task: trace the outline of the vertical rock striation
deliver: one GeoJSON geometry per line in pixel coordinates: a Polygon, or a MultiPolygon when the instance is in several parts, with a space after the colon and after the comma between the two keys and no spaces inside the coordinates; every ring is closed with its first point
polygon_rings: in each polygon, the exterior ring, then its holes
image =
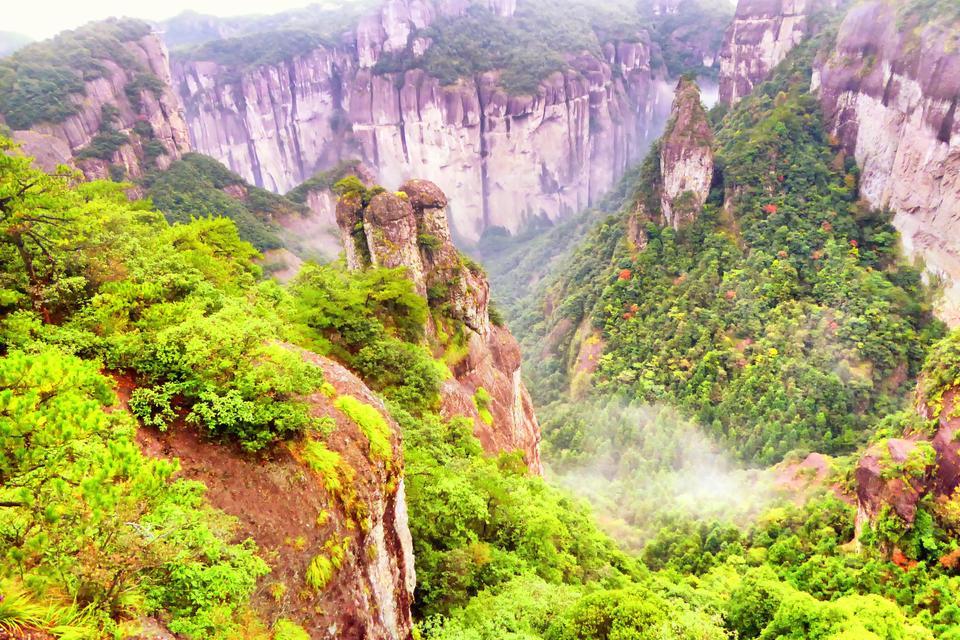
{"type": "Polygon", "coordinates": [[[647,244],[647,224],[651,222],[679,228],[694,221],[704,205],[709,194],[714,172],[714,137],[706,112],[700,98],[699,88],[694,81],[684,78],[679,81],[666,130],[656,146],[656,154],[646,161],[641,174],[642,188],[634,209],[627,221],[627,234],[635,249],[642,250],[647,244]]]}
{"type": "MultiPolygon", "coordinates": [[[[197,150],[217,158],[255,184],[281,193],[347,155],[355,154],[378,171],[378,181],[393,186],[413,176],[429,176],[451,197],[450,220],[458,236],[475,241],[486,227],[501,226],[516,232],[528,220],[539,218],[554,220],[596,201],[643,152],[662,126],[669,104],[670,88],[654,61],[656,51],[647,33],[638,33],[634,41],[606,43],[601,57],[585,54],[571,56],[569,69],[546,78],[534,96],[510,96],[498,87],[498,73],[490,72],[447,86],[418,69],[380,75],[373,67],[384,54],[405,50],[412,33],[431,24],[438,16],[462,14],[468,2],[427,3],[420,0],[390,0],[380,10],[364,19],[340,47],[322,47],[276,63],[239,70],[208,61],[182,61],[175,64],[175,81],[186,108],[191,138],[197,150]]],[[[501,16],[511,16],[516,3],[498,0],[489,6],[501,16]]],[[[421,53],[430,43],[419,38],[413,50],[421,53]]]]}
{"type": "Polygon", "coordinates": [[[889,2],[874,0],[854,6],[842,23],[834,50],[817,64],[813,81],[814,90],[818,90],[829,127],[861,167],[860,193],[872,206],[892,209],[907,252],[922,258],[930,271],[948,279],[940,314],[951,324],[960,323],[960,116],[957,111],[960,100],[960,23],[922,23],[897,15],[897,7],[889,2]]]}
{"type": "Polygon", "coordinates": [[[819,10],[836,7],[839,0],[739,0],[734,19],[728,29],[724,45],[720,54],[720,75],[719,98],[722,103],[731,106],[750,93],[757,84],[766,80],[772,70],[811,32],[811,16],[819,10]]]}
{"type": "Polygon", "coordinates": [[[447,217],[447,198],[438,186],[426,180],[409,180],[395,193],[384,191],[373,196],[365,207],[360,194],[345,193],[337,204],[337,219],[350,268],[361,269],[369,265],[405,268],[417,291],[429,300],[433,313],[428,331],[438,347],[447,348],[443,336],[462,334],[464,355],[450,365],[454,378],[446,381],[441,390],[444,417],[464,416],[473,420],[475,433],[487,451],[496,452],[520,450],[529,468],[538,474],[541,470],[539,450],[540,430],[529,395],[521,379],[521,356],[519,346],[509,330],[491,320],[489,283],[480,268],[464,259],[453,245],[447,217]]]}
{"type": "Polygon", "coordinates": [[[22,145],[25,154],[34,156],[43,169],[52,170],[58,163],[76,164],[91,179],[108,177],[110,164],[122,166],[127,177],[140,177],[151,167],[146,146],[155,140],[162,147],[162,153],[156,156],[156,164],[161,170],[190,150],[189,134],[179,98],[173,90],[168,54],[165,46],[156,34],[150,33],[138,39],[123,43],[124,52],[135,60],[135,68],[123,66],[113,59],[99,60],[104,70],[103,76],[86,81],[84,94],[69,97],[80,106],[78,112],[57,123],[38,123],[29,130],[15,130],[12,137],[22,145]],[[109,160],[98,158],[77,159],[77,155],[95,139],[103,126],[104,107],[116,109],[115,129],[129,137],[129,142],[112,153],[109,160]],[[134,82],[142,75],[151,76],[157,81],[154,86],[138,88],[134,82]],[[147,123],[151,133],[138,133],[146,130],[147,123]]]}
{"type": "Polygon", "coordinates": [[[713,134],[702,103],[698,86],[691,80],[681,79],[678,86],[670,120],[660,145],[661,209],[665,223],[677,228],[686,223],[693,221],[703,206],[709,194],[714,168],[713,134]]]}

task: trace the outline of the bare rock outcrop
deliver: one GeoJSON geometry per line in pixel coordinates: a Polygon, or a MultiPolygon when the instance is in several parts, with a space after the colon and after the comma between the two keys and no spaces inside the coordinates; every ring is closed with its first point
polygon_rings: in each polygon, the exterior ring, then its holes
{"type": "Polygon", "coordinates": [[[13,136],[27,155],[33,156],[43,169],[52,170],[58,164],[76,164],[89,179],[109,178],[111,165],[122,167],[126,178],[141,177],[154,164],[162,170],[190,150],[189,133],[179,98],[173,90],[168,54],[165,46],[157,34],[149,33],[140,38],[122,43],[124,56],[132,59],[121,64],[115,59],[102,59],[98,61],[104,71],[100,77],[85,82],[83,93],[68,96],[80,109],[60,122],[43,122],[35,124],[30,130],[14,130],[13,136]],[[77,158],[102,132],[106,124],[130,140],[111,153],[109,158],[77,158]],[[150,143],[159,143],[160,149],[148,149],[150,143]],[[110,113],[114,114],[111,122],[103,122],[110,113]],[[152,81],[138,83],[145,77],[152,81]]]}
{"type": "Polygon", "coordinates": [[[857,533],[887,507],[907,525],[913,524],[920,501],[926,496],[932,496],[936,505],[956,498],[960,482],[960,416],[957,410],[960,399],[960,391],[954,389],[946,392],[936,408],[922,395],[918,393],[917,411],[923,419],[936,419],[936,430],[931,438],[921,433],[909,433],[900,438],[890,438],[874,445],[861,457],[855,472],[858,513],[857,518],[857,533]]]}
{"type": "Polygon", "coordinates": [[[699,88],[693,80],[681,79],[677,87],[671,118],[661,142],[660,152],[661,176],[661,209],[665,223],[676,228],[695,219],[709,194],[714,168],[713,134],[700,98],[699,88]]]}
{"type": "MultiPolygon", "coordinates": [[[[383,74],[375,67],[385,53],[401,52],[415,31],[429,25],[439,16],[459,15],[467,9],[467,2],[426,3],[419,0],[391,0],[362,21],[341,45],[322,47],[275,63],[240,69],[200,59],[175,62],[175,83],[185,106],[192,142],[198,151],[214,157],[259,186],[282,193],[346,155],[355,155],[378,171],[378,182],[394,186],[414,176],[425,176],[438,184],[451,198],[450,221],[457,236],[475,241],[486,227],[500,226],[515,231],[534,218],[555,220],[596,201],[657,136],[665,120],[671,93],[648,33],[639,32],[633,39],[604,44],[600,57],[587,54],[571,56],[569,69],[546,78],[532,96],[513,96],[501,89],[494,71],[447,86],[419,69],[383,74]]],[[[501,16],[513,15],[514,0],[491,0],[489,7],[501,16]]],[[[420,55],[430,42],[424,41],[403,55],[420,55]]]]}
{"type": "Polygon", "coordinates": [[[315,433],[276,449],[263,459],[205,439],[187,426],[175,426],[164,433],[142,428],[137,436],[143,450],[153,456],[179,458],[182,476],[204,482],[209,503],[239,519],[239,536],[253,538],[272,569],[254,597],[253,606],[268,623],[285,616],[303,626],[313,639],[366,638],[373,640],[409,640],[412,636],[411,604],[416,580],[405,498],[400,430],[375,395],[355,375],[331,360],[304,351],[303,357],[320,367],[330,387],[307,398],[313,416],[333,421],[336,426],[322,442],[315,433]],[[362,428],[338,407],[338,398],[348,395],[378,411],[390,429],[391,454],[387,460],[376,457],[362,428]],[[323,585],[308,577],[313,563],[321,563],[329,572],[323,585]],[[326,466],[313,463],[319,442],[325,453],[326,466]]]}
{"type": "Polygon", "coordinates": [[[957,112],[960,101],[960,54],[955,50],[960,24],[937,21],[924,22],[899,15],[897,5],[879,0],[870,0],[852,8],[841,25],[834,50],[817,65],[813,80],[814,90],[818,90],[829,127],[861,167],[860,194],[873,206],[891,208],[895,213],[893,223],[901,233],[906,253],[922,258],[929,271],[946,279],[946,288],[939,315],[952,324],[960,323],[960,134],[960,119],[957,112]]]}
{"type": "Polygon", "coordinates": [[[810,33],[812,16],[818,11],[836,7],[839,0],[739,0],[733,22],[729,26],[723,47],[720,54],[720,77],[719,98],[722,103],[732,106],[751,92],[756,85],[767,79],[771,71],[810,33]]]}
{"type": "Polygon", "coordinates": [[[634,250],[643,250],[647,244],[647,224],[651,223],[679,228],[694,221],[705,203],[709,195],[714,173],[714,136],[705,110],[700,98],[699,86],[692,79],[683,78],[678,83],[666,131],[656,146],[656,155],[649,158],[642,171],[641,178],[644,184],[634,208],[627,220],[627,234],[634,250]]]}
{"type": "Polygon", "coordinates": [[[538,474],[541,470],[539,450],[540,430],[529,395],[521,379],[521,358],[519,346],[509,330],[494,323],[490,316],[490,289],[486,276],[479,267],[461,255],[453,245],[447,215],[447,197],[437,185],[425,180],[409,180],[395,193],[373,189],[365,194],[354,192],[343,193],[337,206],[337,218],[350,269],[362,269],[370,265],[405,268],[417,291],[427,298],[433,312],[427,328],[434,346],[441,350],[451,348],[443,341],[456,334],[462,335],[464,355],[450,365],[454,378],[446,382],[441,389],[442,411],[445,417],[465,416],[474,420],[474,433],[489,452],[521,450],[530,469],[538,474]],[[370,200],[364,206],[364,194],[370,200]]]}

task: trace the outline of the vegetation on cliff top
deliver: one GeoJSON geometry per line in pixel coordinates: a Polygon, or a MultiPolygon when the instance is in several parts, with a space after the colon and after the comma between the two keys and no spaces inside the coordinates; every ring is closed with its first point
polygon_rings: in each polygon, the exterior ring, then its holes
{"type": "Polygon", "coordinates": [[[253,186],[212,158],[189,152],[164,171],[149,174],[143,182],[147,195],[170,222],[189,222],[191,218],[218,216],[229,218],[236,224],[240,237],[262,251],[280,247],[282,243],[277,235],[278,227],[275,219],[280,216],[294,216],[306,213],[302,203],[294,202],[266,190],[253,186]]]}
{"type": "Polygon", "coordinates": [[[73,97],[84,94],[86,81],[101,77],[107,72],[106,61],[110,61],[128,70],[139,70],[139,63],[124,47],[124,43],[141,38],[150,32],[149,24],[141,21],[129,19],[111,19],[62,33],[49,40],[29,45],[0,60],[0,112],[12,129],[27,129],[38,122],[59,122],[78,111],[79,105],[73,97]]]}

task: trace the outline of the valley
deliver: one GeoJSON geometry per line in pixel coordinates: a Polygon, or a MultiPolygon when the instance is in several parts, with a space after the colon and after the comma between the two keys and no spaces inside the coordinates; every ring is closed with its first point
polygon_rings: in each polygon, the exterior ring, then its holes
{"type": "Polygon", "coordinates": [[[563,0],[356,0],[259,15],[225,17],[187,12],[165,21],[109,18],[34,44],[12,32],[0,64],[0,638],[480,640],[960,639],[960,263],[956,224],[960,217],[960,7],[955,0],[563,0]]]}

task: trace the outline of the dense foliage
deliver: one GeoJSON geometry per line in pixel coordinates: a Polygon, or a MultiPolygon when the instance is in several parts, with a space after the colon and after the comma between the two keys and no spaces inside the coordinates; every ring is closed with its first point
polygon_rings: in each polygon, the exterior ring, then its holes
{"type": "Polygon", "coordinates": [[[145,458],[134,440],[135,424],[127,412],[106,410],[115,404],[111,380],[98,373],[103,362],[117,362],[144,355],[141,350],[164,324],[157,313],[165,306],[168,323],[179,324],[172,309],[187,310],[186,300],[201,288],[212,298],[225,290],[225,278],[252,277],[251,248],[244,251],[233,229],[207,222],[174,230],[140,203],[129,204],[119,185],[75,182],[74,175],[47,176],[29,167],[29,159],[0,154],[0,211],[6,228],[0,253],[2,304],[0,376],[0,436],[3,440],[0,564],[5,594],[20,593],[19,608],[4,625],[34,622],[71,627],[76,638],[133,628],[127,623],[143,613],[166,611],[172,616],[170,628],[193,637],[229,637],[249,625],[245,620],[256,580],[268,570],[250,542],[233,543],[233,521],[205,506],[202,486],[172,478],[177,464],[145,458]],[[30,618],[31,602],[57,604],[57,616],[30,618]],[[143,333],[132,334],[122,331],[141,320],[143,333]]]}
{"type": "MultiPolygon", "coordinates": [[[[212,440],[249,452],[291,451],[314,472],[362,531],[369,521],[357,506],[354,470],[323,440],[339,429],[335,420],[314,417],[305,398],[319,392],[362,434],[370,461],[396,470],[390,421],[369,403],[335,392],[303,348],[342,362],[382,398],[403,433],[405,488],[418,577],[413,609],[424,640],[823,639],[960,640],[960,495],[921,498],[911,524],[887,507],[861,525],[847,500],[857,447],[873,440],[875,451],[905,431],[928,436],[932,423],[905,409],[916,376],[936,418],[960,382],[960,332],[941,339],[943,327],[932,319],[917,269],[899,263],[888,217],[859,203],[856,169],[823,130],[816,102],[807,94],[809,49],[729,114],[717,113],[717,187],[696,222],[678,231],[641,219],[650,240],[642,252],[625,241],[628,214],[655,200],[657,152],[624,180],[601,211],[588,212],[533,242],[490,231],[480,251],[532,277],[512,278],[506,308],[529,353],[548,355],[528,369],[541,412],[552,481],[530,476],[519,452],[485,455],[468,419],[443,417],[439,392],[462,345],[424,331],[431,321],[463,336],[434,296],[420,297],[402,270],[306,264],[288,286],[264,278],[257,249],[278,246],[269,219],[299,211],[306,188],[281,197],[258,190],[210,159],[191,155],[144,182],[153,201],[128,201],[121,184],[82,181],[74,172],[43,174],[21,157],[0,153],[0,617],[0,633],[41,630],[63,638],[131,637],[143,616],[153,616],[181,637],[304,640],[308,632],[284,616],[269,630],[250,605],[270,568],[252,541],[236,539],[237,522],[209,506],[202,485],[177,476],[177,462],[151,459],[140,451],[138,429],[193,428],[212,440]],[[785,503],[765,486],[772,475],[735,464],[795,463],[810,449],[853,455],[830,459],[822,486],[785,503]],[[538,307],[524,301],[538,277],[548,298],[538,307]],[[585,504],[557,484],[587,495],[599,513],[599,525],[585,504]],[[571,238],[613,211],[576,248],[571,238]],[[579,350],[599,345],[604,356],[593,362],[579,350]],[[117,402],[116,380],[129,392],[117,402]]],[[[470,55],[440,62],[457,74],[528,61],[530,53],[593,49],[607,37],[631,37],[633,26],[617,4],[587,12],[581,4],[546,24],[540,3],[522,3],[512,31],[495,32],[496,18],[479,11],[435,27],[436,43],[470,55]]],[[[303,599],[328,588],[346,558],[347,539],[330,539],[306,567],[303,599]]],[[[925,480],[934,449],[921,439],[907,460],[884,468],[881,477],[925,480]]],[[[368,201],[376,191],[345,175],[346,164],[309,182],[368,201]]],[[[505,80],[521,91],[562,59],[543,56],[505,80]]],[[[238,66],[276,55],[275,41],[246,52],[231,42],[222,49],[238,66]]],[[[106,158],[117,140],[109,123],[87,153],[106,158]]],[[[493,422],[488,391],[480,387],[471,399],[484,422],[493,422]]]]}
{"type": "Polygon", "coordinates": [[[146,194],[170,222],[187,222],[194,217],[222,216],[231,219],[236,225],[241,238],[249,242],[261,251],[281,247],[274,219],[279,216],[295,216],[304,214],[303,207],[282,197],[247,183],[240,177],[212,158],[194,153],[188,153],[180,160],[173,163],[167,170],[150,175],[145,182],[146,194]]]}
{"type": "MultiPolygon", "coordinates": [[[[249,608],[250,596],[267,568],[251,542],[232,542],[233,523],[204,503],[202,485],[173,479],[177,463],[146,459],[135,442],[136,422],[158,429],[190,422],[212,438],[259,451],[306,431],[328,434],[331,426],[310,416],[301,397],[324,388],[322,372],[288,345],[292,342],[345,361],[388,400],[407,437],[408,501],[419,561],[416,610],[426,617],[455,612],[479,592],[535,579],[560,590],[564,584],[622,589],[642,578],[642,570],[594,526],[586,509],[527,473],[520,456],[486,457],[464,420],[443,420],[438,413],[440,383],[449,373],[422,341],[428,306],[401,272],[377,269],[351,274],[338,265],[307,266],[288,289],[260,279],[255,250],[239,238],[235,224],[224,218],[202,218],[171,225],[146,202],[128,202],[119,184],[78,182],[74,174],[45,175],[29,167],[27,158],[0,155],[0,201],[7,231],[0,246],[2,320],[0,324],[0,437],[8,439],[0,469],[4,482],[0,505],[0,573],[11,608],[3,624],[47,628],[72,624],[79,636],[126,635],[142,614],[160,615],[171,630],[192,638],[257,637],[267,632],[249,608]],[[100,369],[135,384],[126,411],[113,409],[112,382],[100,369]]],[[[333,403],[366,435],[372,456],[390,465],[389,428],[378,412],[346,395],[333,403]]],[[[322,442],[308,438],[305,457],[346,495],[349,476],[322,442]]],[[[308,583],[321,590],[330,580],[334,555],[312,563],[308,583]]]]}
{"type": "MultiPolygon", "coordinates": [[[[694,225],[679,232],[647,223],[649,245],[637,254],[624,243],[625,216],[614,217],[597,227],[575,256],[552,294],[556,320],[566,318],[566,341],[585,317],[600,331],[605,347],[592,383],[600,393],[615,392],[650,402],[667,401],[687,409],[697,421],[744,460],[773,463],[793,449],[845,452],[864,442],[873,417],[898,408],[919,368],[926,347],[943,329],[931,316],[917,270],[897,262],[896,234],[882,213],[869,210],[857,200],[857,174],[852,162],[833,147],[823,130],[817,102],[803,90],[809,78],[797,62],[727,116],[719,129],[718,165],[723,179],[694,225]],[[728,193],[727,210],[721,208],[720,197],[728,193]]],[[[576,389],[583,383],[567,373],[580,344],[579,341],[537,366],[535,391],[542,402],[560,399],[571,381],[576,389]]],[[[643,198],[651,173],[643,172],[635,197],[643,198]]]]}
{"type": "MultiPolygon", "coordinates": [[[[640,202],[648,213],[658,211],[659,149],[628,177],[619,201],[530,239],[489,232],[478,251],[492,263],[494,291],[506,296],[511,327],[521,336],[529,379],[545,435],[543,451],[557,482],[590,499],[605,530],[640,552],[646,567],[685,589],[683,600],[698,612],[716,615],[723,630],[741,638],[954,637],[958,629],[957,496],[921,499],[915,520],[908,524],[888,506],[854,538],[855,511],[833,494],[855,487],[854,464],[868,441],[882,453],[889,437],[930,433],[930,424],[912,413],[912,393],[918,374],[935,415],[941,411],[943,394],[959,383],[957,333],[942,340],[944,326],[933,318],[919,269],[902,263],[888,213],[871,210],[859,201],[857,167],[824,131],[818,102],[806,92],[816,40],[794,53],[772,79],[729,113],[712,113],[718,144],[714,190],[696,222],[678,231],[640,219],[650,241],[642,251],[627,242],[629,219],[640,202]],[[844,454],[826,461],[820,496],[811,503],[782,501],[778,487],[810,450],[844,454]],[[787,460],[773,472],[739,468],[736,459],[753,466],[787,460]],[[564,239],[586,224],[594,225],[578,247],[564,239]]],[[[551,637],[574,595],[528,584],[496,601],[484,595],[453,616],[445,629],[454,637],[481,637],[493,623],[535,637],[551,637]],[[511,614],[525,621],[510,628],[511,614]]],[[[906,462],[886,466],[882,478],[921,478],[931,467],[933,448],[921,441],[906,462]]]]}

